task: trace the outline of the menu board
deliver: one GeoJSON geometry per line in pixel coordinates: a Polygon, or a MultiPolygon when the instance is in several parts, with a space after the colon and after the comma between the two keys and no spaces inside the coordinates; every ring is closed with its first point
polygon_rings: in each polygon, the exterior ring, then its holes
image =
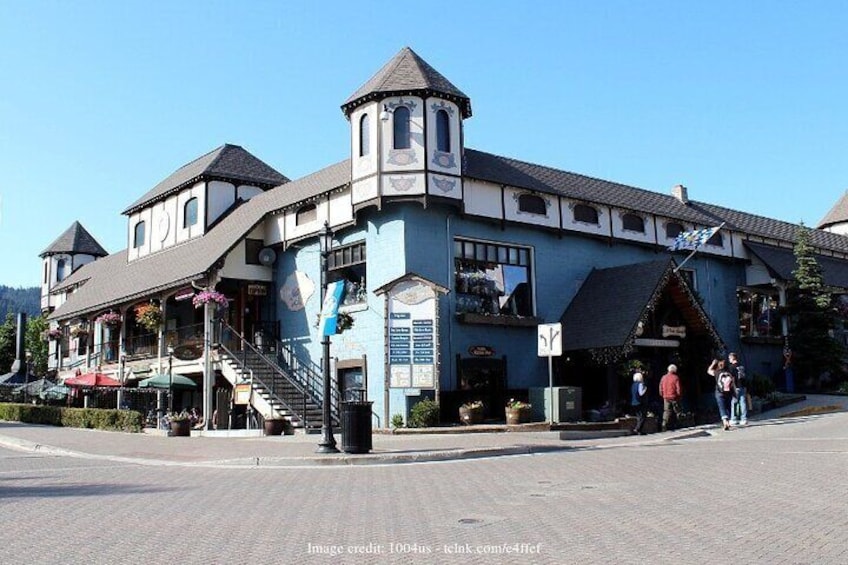
{"type": "Polygon", "coordinates": [[[436,303],[436,295],[432,288],[417,282],[405,281],[397,285],[389,292],[388,349],[390,388],[412,388],[436,389],[437,370],[436,303]]]}

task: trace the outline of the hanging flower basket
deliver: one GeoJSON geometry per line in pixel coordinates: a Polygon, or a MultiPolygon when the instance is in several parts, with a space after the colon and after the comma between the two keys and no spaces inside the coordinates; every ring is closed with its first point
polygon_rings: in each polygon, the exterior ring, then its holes
{"type": "Polygon", "coordinates": [[[220,309],[226,308],[229,303],[228,299],[220,292],[213,290],[204,290],[194,296],[192,302],[195,308],[200,308],[207,304],[212,304],[216,306],[220,309]]]}
{"type": "Polygon", "coordinates": [[[336,333],[340,333],[353,327],[354,321],[352,315],[346,312],[340,312],[337,314],[336,325],[336,333]]]}
{"type": "Polygon", "coordinates": [[[157,305],[152,303],[139,305],[135,308],[136,322],[149,331],[156,332],[161,327],[163,319],[161,308],[157,305]]]}
{"type": "Polygon", "coordinates": [[[109,326],[113,326],[118,325],[121,321],[121,316],[118,312],[110,311],[102,314],[95,319],[95,322],[105,325],[109,326]]]}
{"type": "Polygon", "coordinates": [[[85,327],[78,325],[72,326],[69,333],[72,338],[77,338],[85,336],[88,334],[88,330],[85,327]]]}
{"type": "Polygon", "coordinates": [[[60,340],[63,336],[63,331],[59,328],[54,328],[45,331],[44,336],[47,340],[52,341],[56,341],[60,340]]]}

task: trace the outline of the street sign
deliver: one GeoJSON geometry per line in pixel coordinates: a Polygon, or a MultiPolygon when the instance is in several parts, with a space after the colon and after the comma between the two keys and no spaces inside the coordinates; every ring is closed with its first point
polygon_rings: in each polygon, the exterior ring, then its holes
{"type": "Polygon", "coordinates": [[[538,336],[538,356],[543,357],[562,356],[562,327],[561,323],[554,323],[552,324],[542,324],[538,325],[537,338],[538,336]]]}

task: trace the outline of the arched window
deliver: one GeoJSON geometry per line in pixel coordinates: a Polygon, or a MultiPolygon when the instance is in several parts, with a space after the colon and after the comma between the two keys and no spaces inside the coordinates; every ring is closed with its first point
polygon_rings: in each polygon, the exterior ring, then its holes
{"type": "Polygon", "coordinates": [[[46,261],[44,264],[43,280],[43,284],[47,284],[48,282],[48,264],[46,261]]]}
{"type": "Polygon", "coordinates": [[[393,113],[394,118],[393,127],[393,149],[408,149],[411,147],[410,130],[410,109],[404,106],[398,106],[393,113]]]}
{"type": "Polygon", "coordinates": [[[197,224],[198,218],[198,199],[195,197],[190,199],[185,203],[183,213],[183,227],[184,229],[197,224]]]}
{"type": "Polygon", "coordinates": [[[436,131],[437,151],[450,152],[451,150],[450,125],[449,115],[446,110],[442,109],[436,112],[436,131]]]}
{"type": "Polygon", "coordinates": [[[524,212],[543,215],[547,214],[547,208],[545,200],[540,196],[532,194],[521,194],[518,199],[518,205],[519,211],[524,212]]]}
{"type": "Polygon", "coordinates": [[[674,222],[670,222],[666,224],[666,239],[673,239],[677,237],[680,233],[684,231],[684,227],[679,223],[674,222]]]}
{"type": "Polygon", "coordinates": [[[139,248],[143,246],[145,242],[145,221],[139,221],[135,226],[133,248],[139,248]]]}
{"type": "Polygon", "coordinates": [[[645,232],[644,222],[643,218],[635,214],[627,213],[622,218],[623,229],[628,231],[632,231],[641,233],[645,232]]]}
{"type": "Polygon", "coordinates": [[[57,282],[61,282],[65,279],[67,275],[66,270],[66,260],[63,258],[57,261],[57,275],[56,273],[57,282]]]}
{"type": "Polygon", "coordinates": [[[296,225],[303,225],[307,223],[315,221],[317,218],[317,208],[315,204],[309,204],[304,206],[297,210],[296,215],[296,225]]]}
{"type": "Polygon", "coordinates": [[[574,207],[574,211],[573,213],[575,221],[588,223],[597,225],[599,223],[597,210],[591,206],[583,204],[578,204],[574,207]]]}
{"type": "Polygon", "coordinates": [[[365,156],[369,155],[370,149],[370,122],[368,114],[364,114],[360,119],[359,128],[359,156],[365,156]]]}

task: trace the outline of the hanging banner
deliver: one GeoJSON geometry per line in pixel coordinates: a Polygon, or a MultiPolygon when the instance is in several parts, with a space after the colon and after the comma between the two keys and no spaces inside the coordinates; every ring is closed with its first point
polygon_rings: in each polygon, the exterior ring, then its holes
{"type": "Polygon", "coordinates": [[[322,336],[330,336],[336,334],[338,309],[341,302],[342,296],[344,289],[344,281],[336,281],[327,285],[327,289],[322,306],[319,322],[319,334],[322,336]]]}

